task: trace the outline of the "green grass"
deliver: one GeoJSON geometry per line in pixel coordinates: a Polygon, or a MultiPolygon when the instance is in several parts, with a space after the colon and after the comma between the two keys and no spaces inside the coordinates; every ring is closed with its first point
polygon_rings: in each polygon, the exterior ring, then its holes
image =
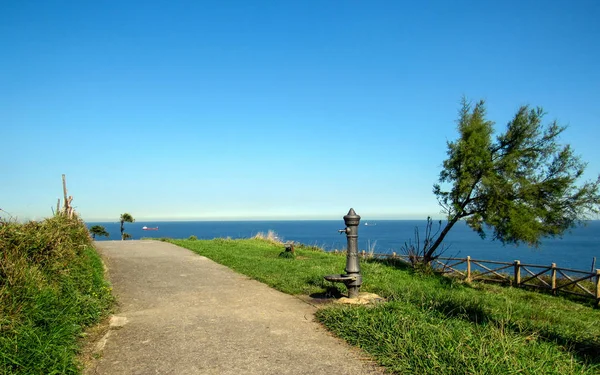
{"type": "Polygon", "coordinates": [[[70,220],[61,215],[38,222],[19,223],[0,221],[0,374],[78,374],[80,370],[76,358],[84,328],[99,321],[108,312],[113,300],[110,288],[105,280],[101,259],[93,247],[84,223],[77,218],[70,220]]]}
{"type": "Polygon", "coordinates": [[[309,294],[322,292],[326,282],[322,279],[325,273],[340,273],[345,264],[345,258],[332,256],[323,252],[309,251],[296,247],[296,259],[279,258],[279,254],[284,250],[284,245],[276,246],[268,241],[257,239],[241,240],[219,239],[209,241],[203,240],[178,240],[170,241],[176,244],[193,250],[233,269],[240,273],[247,275],[272,287],[289,294],[309,294]]]}
{"type": "MultiPolygon", "coordinates": [[[[600,310],[566,299],[519,289],[487,284],[468,284],[452,279],[436,276],[424,276],[393,262],[362,260],[361,265],[364,282],[361,291],[376,293],[388,299],[388,303],[367,307],[346,307],[330,305],[318,311],[317,317],[327,328],[354,345],[361,347],[380,363],[396,373],[409,374],[514,374],[600,374],[600,310]]],[[[343,272],[346,257],[296,247],[297,259],[284,259],[277,257],[284,247],[264,240],[230,240],[218,239],[209,241],[173,240],[175,244],[185,247],[286,293],[303,295],[345,292],[345,287],[322,280],[324,275],[343,272]]]]}

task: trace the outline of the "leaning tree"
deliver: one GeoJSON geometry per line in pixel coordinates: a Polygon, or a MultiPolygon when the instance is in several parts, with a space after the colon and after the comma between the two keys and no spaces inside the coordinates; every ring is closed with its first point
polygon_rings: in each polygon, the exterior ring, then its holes
{"type": "Polygon", "coordinates": [[[492,238],[506,244],[525,244],[538,247],[541,238],[560,236],[569,229],[600,212],[600,177],[594,181],[581,181],[586,165],[569,145],[559,145],[559,137],[566,128],[555,121],[545,125],[542,121],[544,116],[542,108],[521,107],[502,133],[495,135],[492,121],[487,120],[484,100],[472,105],[463,99],[458,121],[459,138],[447,144],[447,156],[439,177],[439,183],[434,185],[433,190],[443,211],[447,216],[447,222],[437,237],[427,244],[423,252],[424,263],[428,263],[436,257],[436,251],[450,230],[458,221],[463,220],[483,238],[491,231],[492,238]]]}
{"type": "Polygon", "coordinates": [[[90,228],[90,233],[91,233],[93,238],[95,239],[97,235],[100,236],[109,237],[109,233],[106,230],[104,226],[96,225],[95,225],[90,228]]]}
{"type": "MultiPolygon", "coordinates": [[[[128,213],[122,213],[120,217],[120,225],[121,239],[123,240],[127,239],[126,238],[124,230],[124,224],[125,222],[132,223],[135,221],[133,217],[128,213]]],[[[131,237],[129,236],[129,234],[127,238],[131,237]]]]}

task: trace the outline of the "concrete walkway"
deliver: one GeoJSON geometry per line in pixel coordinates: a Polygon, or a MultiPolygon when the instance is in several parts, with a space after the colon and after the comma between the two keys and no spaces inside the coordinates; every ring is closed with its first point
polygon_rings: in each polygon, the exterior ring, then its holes
{"type": "Polygon", "coordinates": [[[364,354],[331,335],[313,319],[315,308],[295,297],[283,294],[190,251],[164,242],[143,241],[104,241],[96,243],[108,266],[110,279],[119,302],[113,327],[98,345],[101,350],[99,357],[86,368],[86,374],[178,374],[324,374],[331,375],[354,374],[383,374],[382,370],[364,358],[364,354]]]}

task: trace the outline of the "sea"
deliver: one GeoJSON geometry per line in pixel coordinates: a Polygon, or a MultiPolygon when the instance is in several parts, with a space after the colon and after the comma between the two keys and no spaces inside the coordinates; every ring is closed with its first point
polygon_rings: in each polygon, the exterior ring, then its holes
{"type": "MultiPolygon", "coordinates": [[[[558,267],[588,271],[593,268],[600,268],[600,221],[590,221],[584,226],[576,227],[561,238],[545,238],[537,249],[523,245],[504,245],[498,241],[482,239],[463,222],[456,223],[445,239],[445,250],[442,256],[464,258],[469,255],[473,259],[511,262],[515,260],[530,264],[549,265],[555,262],[558,267]]],[[[345,250],[347,245],[345,234],[339,234],[338,230],[345,228],[343,220],[306,220],[304,221],[193,221],[143,222],[125,223],[125,232],[130,234],[132,239],[153,238],[167,238],[184,239],[194,235],[199,239],[228,238],[250,238],[261,232],[265,234],[273,230],[281,241],[292,241],[320,247],[327,251],[345,250]],[[158,228],[158,230],[144,230],[143,227],[158,228]]],[[[395,252],[401,255],[403,245],[409,241],[415,242],[415,232],[417,227],[422,241],[425,231],[426,220],[379,220],[375,221],[361,221],[358,232],[358,250],[373,251],[378,254],[395,252]]],[[[88,222],[87,226],[102,225],[111,235],[107,238],[96,238],[100,241],[120,239],[120,222],[88,222]]],[[[432,230],[437,231],[437,221],[432,230]]]]}

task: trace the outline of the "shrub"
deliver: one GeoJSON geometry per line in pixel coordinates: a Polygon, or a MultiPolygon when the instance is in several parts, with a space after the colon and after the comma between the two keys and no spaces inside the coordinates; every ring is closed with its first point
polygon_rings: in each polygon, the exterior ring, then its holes
{"type": "Polygon", "coordinates": [[[89,233],[84,223],[77,217],[72,219],[60,215],[41,221],[32,221],[22,224],[0,220],[0,374],[23,374],[78,373],[78,366],[76,361],[77,339],[85,327],[97,322],[108,312],[112,302],[111,289],[105,280],[102,262],[92,245],[89,233]]]}

